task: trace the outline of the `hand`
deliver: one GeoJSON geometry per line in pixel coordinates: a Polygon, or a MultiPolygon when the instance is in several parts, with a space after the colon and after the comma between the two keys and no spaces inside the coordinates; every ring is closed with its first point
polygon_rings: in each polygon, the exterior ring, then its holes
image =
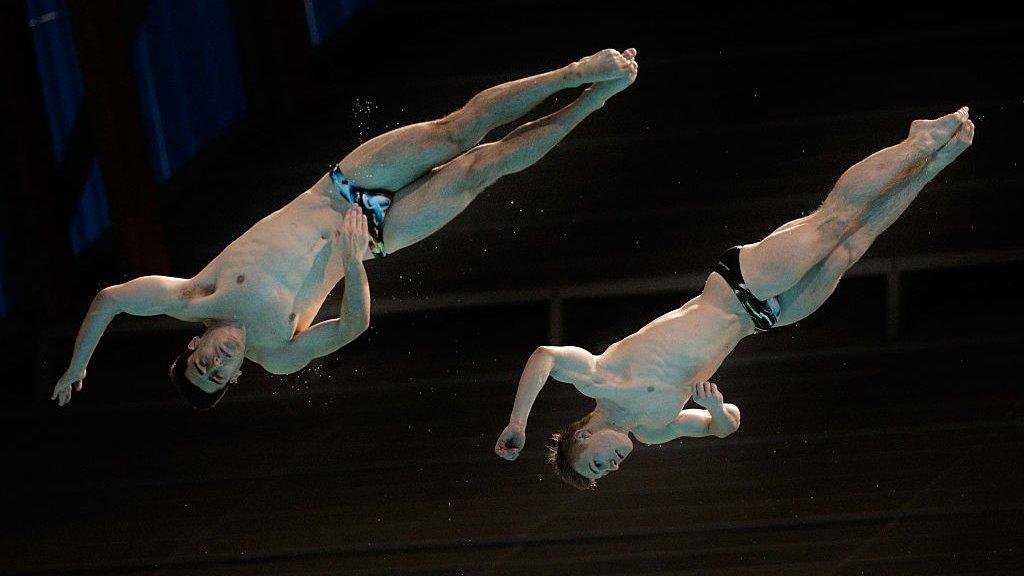
{"type": "Polygon", "coordinates": [[[716,384],[708,382],[693,384],[692,400],[700,406],[712,412],[721,411],[724,400],[723,396],[719,391],[716,384]]]}
{"type": "Polygon", "coordinates": [[[494,451],[500,457],[511,462],[518,457],[520,451],[525,445],[526,438],[524,425],[510,422],[500,435],[496,443],[494,451]]]}
{"type": "Polygon", "coordinates": [[[72,391],[81,391],[83,386],[83,381],[86,375],[86,369],[75,371],[69,368],[59,380],[54,389],[50,400],[57,400],[60,407],[70,402],[72,391]]]}
{"type": "Polygon", "coordinates": [[[361,262],[369,242],[367,218],[358,206],[351,206],[344,215],[339,241],[344,258],[351,263],[361,262]]]}

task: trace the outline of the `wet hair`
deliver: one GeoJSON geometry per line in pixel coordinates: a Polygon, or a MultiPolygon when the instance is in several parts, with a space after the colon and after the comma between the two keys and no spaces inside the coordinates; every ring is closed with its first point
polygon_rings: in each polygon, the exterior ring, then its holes
{"type": "Polygon", "coordinates": [[[591,418],[592,414],[587,414],[586,416],[554,433],[551,438],[556,442],[556,446],[548,446],[548,452],[547,461],[553,465],[556,475],[564,482],[580,490],[589,490],[596,487],[596,480],[588,478],[576,471],[573,467],[573,462],[578,442],[575,436],[576,432],[583,428],[591,418]]]}
{"type": "Polygon", "coordinates": [[[170,366],[169,373],[170,379],[179,389],[188,403],[197,410],[206,410],[215,406],[227,392],[228,384],[215,393],[209,393],[203,390],[190,381],[185,374],[188,361],[193,351],[187,348],[183,353],[176,357],[170,366]]]}

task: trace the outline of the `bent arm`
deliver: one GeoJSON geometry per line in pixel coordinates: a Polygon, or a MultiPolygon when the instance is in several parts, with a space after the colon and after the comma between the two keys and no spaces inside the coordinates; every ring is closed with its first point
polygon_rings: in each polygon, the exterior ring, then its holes
{"type": "Polygon", "coordinates": [[[684,437],[702,437],[713,436],[724,438],[737,430],[740,424],[740,410],[735,404],[723,403],[720,407],[709,409],[686,409],[681,411],[674,422],[668,426],[673,438],[684,437]]]}
{"type": "Polygon", "coordinates": [[[84,371],[103,334],[111,321],[119,312],[139,316],[149,316],[172,313],[186,305],[186,289],[189,282],[183,279],[161,276],[144,276],[125,283],[105,288],[95,296],[77,335],[69,371],[74,372],[84,371]]]}
{"type": "Polygon", "coordinates": [[[358,337],[370,326],[370,291],[366,273],[361,260],[350,260],[345,263],[345,287],[338,318],[320,322],[295,336],[281,351],[266,359],[264,366],[270,373],[287,374],[303,369],[313,359],[330,354],[350,343],[358,337]]]}
{"type": "Polygon", "coordinates": [[[592,377],[597,359],[589,352],[579,347],[563,347],[541,346],[534,351],[527,363],[521,376],[512,412],[509,421],[525,426],[534,403],[549,376],[559,381],[572,384],[585,394],[592,384],[592,377]]]}

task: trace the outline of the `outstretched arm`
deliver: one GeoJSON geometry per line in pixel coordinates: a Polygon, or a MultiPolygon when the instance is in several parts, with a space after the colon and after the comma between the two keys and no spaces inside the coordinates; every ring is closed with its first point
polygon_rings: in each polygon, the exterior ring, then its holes
{"type": "Polygon", "coordinates": [[[150,316],[162,314],[172,314],[186,305],[188,300],[188,289],[191,284],[189,280],[162,276],[144,276],[116,286],[105,287],[94,298],[77,335],[72,358],[68,368],[55,386],[51,399],[56,400],[62,406],[69,401],[73,390],[80,391],[86,374],[86,368],[99,341],[112,319],[120,312],[138,316],[150,316]]]}
{"type": "Polygon", "coordinates": [[[508,425],[499,437],[495,447],[496,454],[508,460],[514,460],[525,444],[525,429],[530,412],[535,401],[549,376],[559,381],[574,384],[582,393],[591,396],[594,385],[593,375],[596,364],[596,357],[582,348],[541,346],[531,355],[521,376],[514,404],[508,425]]]}
{"type": "Polygon", "coordinates": [[[297,335],[281,350],[263,359],[262,364],[268,371],[278,374],[288,374],[299,370],[307,365],[313,359],[330,354],[353,341],[368,328],[370,320],[370,294],[368,281],[361,257],[365,251],[368,240],[367,220],[359,207],[352,206],[345,215],[340,239],[345,271],[345,286],[338,318],[319,322],[297,335]]]}

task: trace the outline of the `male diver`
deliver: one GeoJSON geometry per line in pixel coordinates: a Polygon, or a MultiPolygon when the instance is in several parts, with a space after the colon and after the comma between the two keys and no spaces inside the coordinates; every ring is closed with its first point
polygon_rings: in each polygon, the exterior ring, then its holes
{"type": "Polygon", "coordinates": [[[370,302],[363,260],[397,251],[436,232],[468,206],[477,195],[501,177],[527,168],[546,154],[581,121],[634,81],[638,72],[635,48],[620,52],[607,49],[556,70],[492,87],[474,96],[464,107],[440,119],[406,126],[371,139],[348,154],[308,190],[246,231],[192,278],[145,276],[101,290],[94,298],[78,334],[69,367],[54,387],[52,398],[62,406],[82,387],[87,364],[108,324],[119,313],[144,316],[161,314],[206,325],[205,333],[192,339],[171,366],[170,375],[193,406],[207,409],[219,401],[229,385],[237,380],[244,357],[279,375],[291,373],[351,342],[368,327],[370,302]],[[520,118],[556,92],[590,84],[576,100],[555,113],[520,126],[497,142],[479,144],[491,130],[520,118]],[[330,291],[343,277],[347,278],[338,318],[311,324],[330,291]]]}
{"type": "Polygon", "coordinates": [[[530,357],[521,376],[509,422],[494,446],[497,456],[514,461],[525,444],[525,430],[531,407],[548,378],[574,385],[579,392],[597,401],[592,412],[552,436],[557,443],[548,453],[559,477],[579,490],[594,487],[596,480],[618,469],[634,448],[629,433],[643,444],[659,444],[681,437],[728,436],[740,426],[740,410],[733,404],[725,403],[717,385],[707,382],[733,348],[744,337],[801,320],[820,307],[833,292],[843,274],[862,257],[874,240],[904,212],[923,187],[972,143],[974,129],[966,107],[938,119],[913,121],[905,141],[871,155],[845,172],[817,211],[782,226],[759,242],[729,249],[715,266],[700,295],[660,317],[596,355],[575,346],[541,346],[530,357]],[[704,409],[682,409],[690,398],[704,409]]]}

